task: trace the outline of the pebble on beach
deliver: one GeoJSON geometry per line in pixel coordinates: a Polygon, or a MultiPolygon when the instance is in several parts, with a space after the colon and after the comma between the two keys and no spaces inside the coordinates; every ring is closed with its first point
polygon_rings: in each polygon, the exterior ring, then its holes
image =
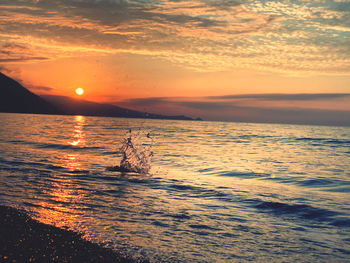
{"type": "Polygon", "coordinates": [[[97,244],[85,240],[77,233],[41,223],[30,218],[29,215],[14,208],[5,206],[0,206],[0,262],[114,262],[134,262],[124,257],[111,249],[105,248],[97,244]]]}

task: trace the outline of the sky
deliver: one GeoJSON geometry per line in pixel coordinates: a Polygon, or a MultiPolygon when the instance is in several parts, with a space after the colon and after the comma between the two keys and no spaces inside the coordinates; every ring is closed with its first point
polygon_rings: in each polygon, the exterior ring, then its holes
{"type": "Polygon", "coordinates": [[[83,98],[90,101],[105,102],[144,111],[167,114],[182,114],[209,120],[270,122],[285,122],[338,125],[350,125],[350,0],[195,0],[191,1],[163,0],[0,0],[0,71],[18,80],[36,94],[49,94],[75,97],[74,90],[79,87],[85,90],[83,98]]]}

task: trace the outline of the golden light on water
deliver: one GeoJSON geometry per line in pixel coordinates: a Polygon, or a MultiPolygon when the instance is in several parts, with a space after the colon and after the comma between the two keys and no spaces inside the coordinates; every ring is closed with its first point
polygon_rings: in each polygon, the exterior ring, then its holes
{"type": "MultiPolygon", "coordinates": [[[[80,115],[74,117],[74,128],[72,136],[72,140],[67,143],[71,145],[71,146],[78,147],[83,147],[85,144],[85,134],[83,129],[85,122],[85,117],[83,116],[78,116],[80,115]]],[[[79,170],[81,166],[81,163],[79,162],[80,158],[80,154],[78,153],[68,153],[63,155],[62,162],[62,166],[66,168],[74,171],[75,170],[79,170]]]]}
{"type": "Polygon", "coordinates": [[[58,183],[52,183],[50,187],[43,191],[50,197],[45,201],[40,201],[36,210],[36,219],[44,223],[54,225],[58,227],[63,227],[73,229],[81,232],[85,230],[81,223],[81,217],[83,213],[81,206],[77,204],[85,197],[84,191],[75,188],[74,184],[71,180],[67,179],[63,179],[58,183]]]}
{"type": "MultiPolygon", "coordinates": [[[[68,228],[80,232],[84,232],[86,237],[88,236],[88,232],[82,225],[81,218],[84,213],[80,204],[81,200],[85,198],[85,191],[80,189],[74,181],[74,178],[65,177],[61,177],[56,181],[59,181],[50,183],[48,188],[44,190],[48,197],[46,201],[41,200],[39,204],[40,208],[36,209],[36,219],[43,223],[55,225],[55,226],[68,228]]],[[[85,145],[85,136],[83,128],[85,123],[85,116],[75,116],[73,122],[73,131],[71,140],[66,143],[76,147],[81,147],[85,145]]],[[[65,153],[61,155],[59,166],[74,172],[75,171],[80,170],[82,165],[80,161],[81,157],[79,153],[73,153],[65,153]]]]}
{"type": "Polygon", "coordinates": [[[85,121],[85,117],[83,116],[75,116],[75,122],[73,134],[73,140],[69,142],[68,143],[73,146],[81,146],[85,145],[85,141],[84,137],[85,137],[83,130],[83,128],[85,121]]]}

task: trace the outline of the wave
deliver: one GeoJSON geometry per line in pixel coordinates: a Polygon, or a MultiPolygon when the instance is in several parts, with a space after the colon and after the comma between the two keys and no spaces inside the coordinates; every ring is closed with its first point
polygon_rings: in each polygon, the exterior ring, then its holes
{"type": "Polygon", "coordinates": [[[249,178],[255,178],[268,177],[271,175],[262,173],[247,172],[231,171],[223,171],[221,172],[215,172],[216,177],[217,176],[232,177],[249,178]]]}
{"type": "Polygon", "coordinates": [[[350,219],[348,218],[338,218],[340,219],[336,219],[331,222],[331,225],[335,226],[340,227],[350,228],[350,219]]]}
{"type": "MultiPolygon", "coordinates": [[[[196,198],[194,199],[202,200],[200,199],[215,200],[227,203],[238,202],[242,200],[242,197],[238,193],[234,194],[228,192],[223,189],[222,190],[217,188],[215,189],[199,186],[194,185],[190,185],[180,181],[176,182],[175,183],[171,181],[167,182],[164,181],[160,183],[153,178],[148,180],[144,180],[143,183],[147,184],[147,187],[157,190],[159,189],[167,191],[170,195],[177,199],[196,198]]],[[[214,206],[210,207],[206,207],[211,209],[222,208],[222,206],[219,207],[214,206]]]]}
{"type": "Polygon", "coordinates": [[[268,201],[257,201],[257,203],[253,206],[259,210],[272,212],[274,215],[283,216],[285,215],[298,217],[303,219],[312,220],[320,222],[325,222],[332,223],[334,217],[341,215],[340,213],[326,209],[316,207],[305,204],[291,204],[278,202],[268,201]]]}
{"type": "Polygon", "coordinates": [[[68,144],[64,144],[46,143],[34,142],[22,140],[15,140],[13,141],[7,141],[10,143],[15,144],[32,145],[36,148],[41,149],[56,149],[67,150],[65,149],[74,150],[92,150],[101,149],[101,147],[89,146],[76,146],[68,144]]]}
{"type": "Polygon", "coordinates": [[[348,181],[334,179],[322,178],[319,178],[315,179],[304,179],[294,183],[301,186],[310,187],[335,187],[340,186],[342,187],[346,186],[350,186],[350,182],[348,181]]]}
{"type": "Polygon", "coordinates": [[[100,153],[103,155],[107,155],[108,156],[110,155],[115,156],[119,156],[117,155],[121,156],[121,155],[120,151],[107,151],[100,153]]]}
{"type": "Polygon", "coordinates": [[[89,170],[83,169],[74,169],[74,170],[61,166],[44,163],[36,162],[30,162],[12,161],[6,160],[2,158],[0,158],[0,170],[8,171],[13,172],[29,173],[33,173],[37,174],[40,173],[40,175],[48,175],[53,171],[58,171],[63,173],[72,174],[89,174],[90,172],[89,170]]]}
{"type": "Polygon", "coordinates": [[[349,181],[344,178],[345,179],[327,178],[322,177],[316,178],[306,178],[302,176],[298,176],[294,175],[296,176],[272,176],[274,177],[268,176],[260,179],[265,180],[269,180],[282,183],[285,184],[291,184],[299,187],[312,188],[317,188],[320,190],[334,192],[350,192],[350,181],[349,181]]]}
{"type": "Polygon", "coordinates": [[[243,135],[237,136],[237,138],[244,139],[252,139],[257,138],[261,139],[272,138],[278,138],[275,136],[267,135],[251,134],[247,134],[243,135]]]}
{"type": "Polygon", "coordinates": [[[78,150],[92,150],[101,149],[101,147],[95,147],[81,146],[77,146],[61,144],[43,143],[37,145],[37,148],[52,149],[60,149],[65,150],[63,149],[78,150]]]}
{"type": "Polygon", "coordinates": [[[300,141],[307,142],[311,143],[312,145],[319,146],[323,144],[324,145],[330,145],[334,147],[341,146],[350,146],[350,140],[344,139],[323,138],[312,137],[303,137],[299,138],[295,138],[296,141],[300,141]]]}
{"type": "Polygon", "coordinates": [[[194,229],[199,229],[214,230],[218,230],[218,228],[215,228],[207,225],[201,224],[189,224],[188,226],[194,229]]]}

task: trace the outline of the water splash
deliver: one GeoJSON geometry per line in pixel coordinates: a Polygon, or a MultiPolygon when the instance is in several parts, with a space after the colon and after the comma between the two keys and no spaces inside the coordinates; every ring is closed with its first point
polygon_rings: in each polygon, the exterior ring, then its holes
{"type": "Polygon", "coordinates": [[[148,174],[151,167],[151,161],[153,154],[151,150],[151,143],[153,140],[149,133],[139,131],[133,132],[130,129],[125,139],[124,140],[120,149],[123,156],[119,168],[117,165],[118,170],[124,172],[133,172],[143,174],[148,174]]]}

